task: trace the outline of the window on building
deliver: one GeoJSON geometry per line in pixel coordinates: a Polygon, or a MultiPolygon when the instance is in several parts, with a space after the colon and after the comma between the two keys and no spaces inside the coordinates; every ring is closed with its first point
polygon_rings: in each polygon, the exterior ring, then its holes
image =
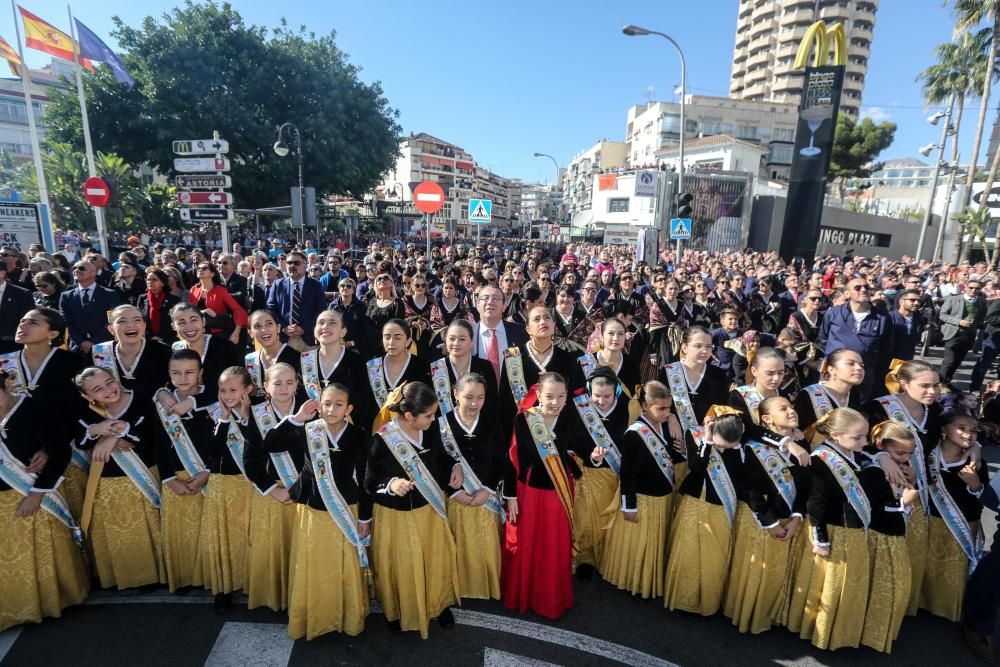
{"type": "Polygon", "coordinates": [[[736,137],[742,139],[757,139],[757,131],[759,129],[755,126],[739,125],[736,129],[736,137]]]}
{"type": "Polygon", "coordinates": [[[787,144],[772,144],[770,147],[768,162],[774,164],[791,164],[793,155],[794,146],[787,144]]]}
{"type": "Polygon", "coordinates": [[[794,142],[795,128],[773,128],[772,133],[772,141],[783,141],[794,142]]]}
{"type": "Polygon", "coordinates": [[[629,198],[614,198],[608,200],[608,213],[627,213],[629,210],[629,198]]]}

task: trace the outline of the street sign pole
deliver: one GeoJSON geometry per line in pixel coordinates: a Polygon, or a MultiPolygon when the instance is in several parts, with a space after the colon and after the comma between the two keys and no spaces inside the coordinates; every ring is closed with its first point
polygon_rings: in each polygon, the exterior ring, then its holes
{"type": "Polygon", "coordinates": [[[476,237],[477,241],[477,246],[481,245],[481,223],[477,223],[476,225],[477,233],[476,237]]]}
{"type": "Polygon", "coordinates": [[[425,215],[426,252],[425,257],[427,259],[429,267],[431,251],[431,226],[433,218],[433,213],[425,215]]]}
{"type": "MultiPolygon", "coordinates": [[[[222,244],[222,251],[227,254],[231,251],[231,246],[229,236],[228,222],[225,220],[220,220],[220,228],[222,244]]],[[[213,134],[214,145],[218,146],[216,149],[216,158],[220,158],[224,156],[221,151],[222,147],[220,144],[220,133],[216,129],[213,134]]],[[[228,142],[225,147],[228,151],[228,142]]]]}

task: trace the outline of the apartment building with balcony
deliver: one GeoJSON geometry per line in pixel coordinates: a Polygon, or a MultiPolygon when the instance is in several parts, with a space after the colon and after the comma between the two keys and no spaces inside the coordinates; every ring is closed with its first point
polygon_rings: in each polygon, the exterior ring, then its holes
{"type": "Polygon", "coordinates": [[[468,204],[470,199],[488,199],[492,201],[492,228],[504,229],[510,227],[510,180],[477,165],[472,155],[464,149],[426,133],[411,133],[400,145],[400,154],[393,169],[386,172],[376,194],[383,201],[398,202],[401,190],[403,202],[413,202],[412,187],[423,181],[437,182],[445,192],[445,204],[434,217],[435,224],[463,235],[475,234],[475,227],[468,224],[468,204]]]}
{"type": "MultiPolygon", "coordinates": [[[[796,104],[766,101],[754,101],[712,96],[687,95],[685,99],[685,140],[716,135],[728,135],[738,140],[759,145],[767,150],[763,165],[763,174],[769,178],[787,180],[791,165],[795,134],[798,120],[796,104]]],[[[680,142],[680,104],[673,102],[653,102],[645,105],[635,105],[628,110],[625,138],[628,144],[628,166],[635,168],[658,165],[657,153],[680,142]]]]}
{"type": "MultiPolygon", "coordinates": [[[[23,86],[20,78],[0,77],[0,148],[12,156],[15,162],[22,163],[31,161],[33,157],[23,86]]],[[[30,75],[32,82],[30,89],[34,118],[39,132],[39,141],[44,140],[45,128],[42,122],[42,114],[50,102],[52,89],[64,90],[68,86],[62,77],[69,78],[73,76],[72,65],[60,60],[53,59],[51,64],[40,69],[30,69],[30,75]]]]}
{"type": "Polygon", "coordinates": [[[793,69],[797,50],[810,25],[821,19],[828,25],[841,23],[845,29],[847,45],[847,62],[840,110],[856,118],[860,110],[879,0],[740,0],[739,4],[730,89],[731,97],[757,101],[774,101],[798,105],[802,90],[802,71],[793,69]]]}
{"type": "Polygon", "coordinates": [[[566,215],[570,218],[582,211],[591,209],[594,176],[603,170],[624,168],[628,162],[629,148],[628,143],[601,139],[589,148],[576,155],[566,168],[562,183],[563,203],[566,215]]]}

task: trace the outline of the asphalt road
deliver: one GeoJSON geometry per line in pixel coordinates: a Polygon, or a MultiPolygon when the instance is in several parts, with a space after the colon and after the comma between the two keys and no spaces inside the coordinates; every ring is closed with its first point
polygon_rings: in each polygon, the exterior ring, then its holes
{"type": "MultiPolygon", "coordinates": [[[[141,594],[94,593],[84,605],[66,610],[62,618],[0,633],[0,667],[72,664],[81,667],[119,665],[193,667],[376,664],[380,667],[430,665],[606,665],[711,666],[902,665],[969,666],[980,664],[965,647],[959,626],[923,613],[905,620],[891,657],[866,649],[843,649],[832,653],[818,650],[780,627],[758,636],[741,635],[723,616],[701,619],[665,611],[660,600],[641,602],[597,579],[587,584],[576,583],[577,605],[560,620],[553,623],[529,614],[523,617],[506,612],[499,602],[467,601],[455,612],[457,626],[447,632],[433,623],[428,641],[421,640],[417,632],[391,636],[380,613],[370,615],[365,633],[356,638],[333,635],[293,642],[285,634],[285,616],[265,610],[248,611],[239,600],[230,612],[217,616],[206,593],[192,593],[181,598],[163,591],[141,594]]],[[[1000,451],[992,447],[986,453],[994,475],[1000,463],[1000,451]]],[[[992,515],[985,526],[990,538],[997,527],[992,515]]],[[[964,387],[969,363],[956,379],[964,387]]]]}

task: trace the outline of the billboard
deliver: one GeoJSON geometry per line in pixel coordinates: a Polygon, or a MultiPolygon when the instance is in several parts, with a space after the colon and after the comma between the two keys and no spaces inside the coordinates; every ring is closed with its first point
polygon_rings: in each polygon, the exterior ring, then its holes
{"type": "Polygon", "coordinates": [[[34,243],[42,243],[40,221],[37,204],[29,203],[20,203],[0,202],[0,245],[16,249],[19,252],[27,253],[29,246],[34,243]]]}

